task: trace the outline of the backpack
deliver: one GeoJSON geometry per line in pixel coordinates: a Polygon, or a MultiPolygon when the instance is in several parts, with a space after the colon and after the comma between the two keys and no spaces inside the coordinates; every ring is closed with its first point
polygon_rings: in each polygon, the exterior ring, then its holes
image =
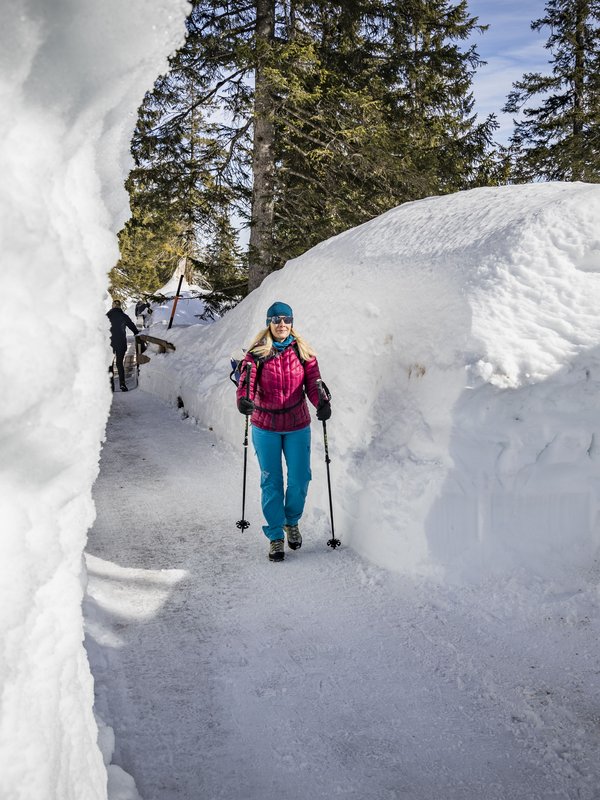
{"type": "Polygon", "coordinates": [[[231,371],[229,376],[230,380],[238,387],[241,379],[241,365],[246,354],[245,350],[240,350],[231,355],[230,360],[231,371]]]}

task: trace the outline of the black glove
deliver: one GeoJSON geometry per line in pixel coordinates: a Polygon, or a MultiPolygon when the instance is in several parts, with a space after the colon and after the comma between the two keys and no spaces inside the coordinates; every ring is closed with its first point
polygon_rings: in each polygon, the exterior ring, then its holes
{"type": "Polygon", "coordinates": [[[255,405],[253,401],[245,397],[241,397],[238,401],[237,405],[240,412],[245,415],[251,415],[255,409],[255,405]]]}
{"type": "Polygon", "coordinates": [[[323,421],[328,420],[331,416],[331,406],[329,401],[323,400],[318,404],[316,415],[318,420],[323,421]]]}

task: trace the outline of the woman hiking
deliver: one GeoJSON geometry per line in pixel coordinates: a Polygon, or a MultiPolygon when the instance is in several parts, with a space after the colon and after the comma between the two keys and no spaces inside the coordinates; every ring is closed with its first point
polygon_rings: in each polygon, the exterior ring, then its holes
{"type": "Polygon", "coordinates": [[[317,409],[317,419],[326,421],[332,415],[329,400],[320,398],[317,381],[321,379],[316,355],[293,327],[293,313],[290,306],[282,302],[276,302],[267,309],[266,328],[256,335],[239,369],[242,376],[237,391],[237,407],[242,414],[251,415],[252,439],[261,472],[261,504],[266,523],[262,528],[270,543],[268,558],[272,561],[282,561],[284,557],[284,535],[286,535],[289,548],[295,551],[301,547],[302,539],[298,525],[303,512],[309,483],[311,478],[310,459],[310,416],[306,400],[306,396],[317,409]],[[287,465],[287,484],[284,491],[282,455],[287,465]]]}

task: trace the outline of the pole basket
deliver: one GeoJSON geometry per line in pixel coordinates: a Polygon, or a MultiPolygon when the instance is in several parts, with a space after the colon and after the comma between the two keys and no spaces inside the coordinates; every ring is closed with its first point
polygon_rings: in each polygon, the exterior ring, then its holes
{"type": "Polygon", "coordinates": [[[250,522],[244,519],[240,520],[236,522],[236,527],[242,531],[246,530],[250,525],[250,522]]]}
{"type": "Polygon", "coordinates": [[[336,538],[332,538],[327,541],[327,546],[333,548],[331,549],[335,549],[340,546],[341,546],[341,541],[336,538]]]}

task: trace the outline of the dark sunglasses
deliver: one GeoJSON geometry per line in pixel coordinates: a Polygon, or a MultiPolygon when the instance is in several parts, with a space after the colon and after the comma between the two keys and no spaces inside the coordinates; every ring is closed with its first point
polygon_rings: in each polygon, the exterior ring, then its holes
{"type": "Polygon", "coordinates": [[[269,318],[269,322],[276,325],[283,321],[286,325],[291,325],[293,322],[293,317],[289,316],[284,316],[276,315],[269,318]]]}

